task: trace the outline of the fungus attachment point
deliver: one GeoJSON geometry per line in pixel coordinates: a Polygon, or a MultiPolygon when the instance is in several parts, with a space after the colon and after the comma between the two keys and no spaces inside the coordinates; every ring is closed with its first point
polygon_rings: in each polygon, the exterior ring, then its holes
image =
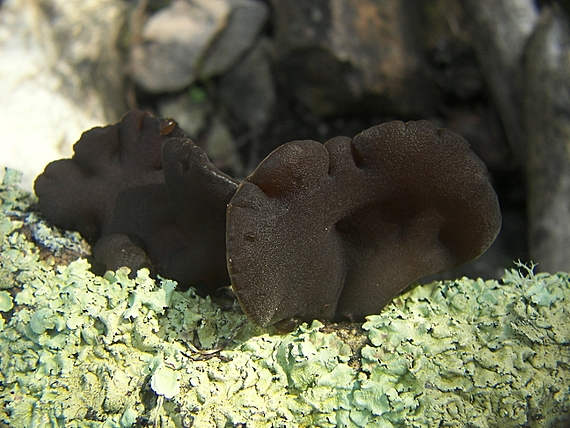
{"type": "Polygon", "coordinates": [[[279,334],[284,334],[289,333],[293,331],[300,325],[302,321],[300,318],[296,317],[295,318],[291,318],[282,320],[274,324],[274,326],[279,334]]]}
{"type": "Polygon", "coordinates": [[[407,122],[394,121],[368,129],[354,138],[338,137],[323,144],[313,141],[295,141],[280,147],[270,154],[239,187],[229,204],[227,214],[227,260],[232,286],[246,314],[257,324],[263,326],[294,318],[304,319],[361,320],[367,315],[376,313],[409,284],[421,277],[453,267],[477,257],[492,243],[500,228],[501,216],[497,197],[490,184],[484,164],[471,150],[464,139],[448,130],[439,129],[427,121],[407,122]]]}

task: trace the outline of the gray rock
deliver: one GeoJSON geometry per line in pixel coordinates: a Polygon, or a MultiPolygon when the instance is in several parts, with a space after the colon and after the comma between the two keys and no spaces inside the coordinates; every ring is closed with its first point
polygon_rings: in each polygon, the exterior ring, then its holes
{"type": "Polygon", "coordinates": [[[276,101],[276,95],[268,50],[270,42],[266,40],[257,45],[251,52],[222,77],[220,85],[220,96],[224,102],[235,116],[248,126],[255,135],[263,131],[271,117],[276,101]]]}
{"type": "Polygon", "coordinates": [[[524,151],[525,137],[523,132],[521,107],[523,102],[522,96],[523,90],[522,59],[527,41],[534,29],[539,15],[535,0],[504,0],[500,1],[492,0],[461,0],[479,60],[502,120],[509,143],[521,161],[524,157],[524,151]]]}
{"type": "Polygon", "coordinates": [[[544,12],[535,32],[529,41],[526,58],[525,103],[525,119],[527,138],[527,161],[528,209],[530,228],[530,248],[532,260],[539,263],[538,268],[545,271],[570,271],[570,59],[570,25],[568,16],[559,9],[555,8],[544,12]]]}
{"type": "Polygon", "coordinates": [[[149,18],[142,31],[140,43],[133,47],[131,54],[131,67],[134,80],[148,91],[156,93],[178,91],[191,84],[199,78],[205,78],[225,72],[252,46],[256,37],[267,18],[267,6],[255,0],[174,0],[170,5],[160,10],[149,18]]]}
{"type": "Polygon", "coordinates": [[[140,43],[134,46],[131,52],[131,69],[134,80],[147,90],[151,92],[166,92],[179,90],[191,84],[196,79],[198,63],[202,58],[206,49],[214,37],[222,28],[228,12],[226,0],[198,0],[190,2],[183,0],[175,0],[167,7],[160,10],[149,18],[142,31],[140,43]]]}
{"type": "Polygon", "coordinates": [[[272,0],[276,43],[284,82],[296,98],[318,115],[354,113],[355,108],[367,109],[369,113],[396,113],[402,116],[428,115],[433,111],[435,87],[428,75],[423,53],[421,35],[421,2],[412,2],[401,0],[389,0],[381,2],[370,0],[307,1],[301,0],[272,0]]]}
{"type": "Polygon", "coordinates": [[[228,4],[231,9],[223,30],[212,43],[203,61],[200,73],[201,77],[205,79],[212,76],[222,74],[228,70],[247,51],[252,47],[257,36],[267,20],[269,10],[266,4],[256,0],[233,0],[228,4]]]}
{"type": "Polygon", "coordinates": [[[23,186],[30,189],[34,178],[50,161],[72,155],[72,147],[84,130],[117,120],[125,109],[122,88],[124,63],[118,49],[120,34],[126,18],[126,9],[123,3],[112,0],[83,0],[72,5],[67,0],[7,0],[2,3],[0,16],[0,167],[8,166],[24,171],[23,186]]]}
{"type": "Polygon", "coordinates": [[[210,158],[213,164],[218,168],[234,177],[243,177],[243,166],[238,153],[235,140],[230,131],[224,122],[220,117],[216,116],[213,119],[202,143],[204,149],[210,158]]]}

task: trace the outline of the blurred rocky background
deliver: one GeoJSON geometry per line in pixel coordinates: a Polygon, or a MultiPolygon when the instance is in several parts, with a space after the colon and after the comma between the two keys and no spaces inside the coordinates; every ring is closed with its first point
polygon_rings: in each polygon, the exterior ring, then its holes
{"type": "Polygon", "coordinates": [[[206,150],[217,167],[238,178],[244,178],[273,148],[293,139],[313,139],[323,142],[336,135],[351,136],[382,121],[427,119],[462,134],[487,165],[500,198],[504,219],[501,235],[484,256],[448,276],[462,275],[496,277],[515,260],[538,262],[538,270],[570,270],[570,31],[568,2],[524,0],[150,0],[4,0],[0,2],[0,165],[24,170],[27,188],[50,160],[71,156],[72,146],[84,129],[117,121],[129,108],[147,109],[162,117],[174,117],[192,138],[206,150]]]}

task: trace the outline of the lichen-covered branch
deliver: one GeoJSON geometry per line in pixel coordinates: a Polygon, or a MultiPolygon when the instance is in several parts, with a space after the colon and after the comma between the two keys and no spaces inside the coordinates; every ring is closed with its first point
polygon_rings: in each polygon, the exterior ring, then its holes
{"type": "Polygon", "coordinates": [[[130,427],[156,423],[163,427],[210,426],[287,427],[310,426],[333,427],[373,426],[540,427],[564,426],[564,417],[570,413],[570,275],[535,274],[524,266],[507,272],[501,281],[461,279],[418,286],[398,297],[378,315],[371,315],[363,325],[303,324],[295,332],[281,336],[249,324],[237,305],[224,309],[210,299],[197,296],[192,289],[183,293],[176,291],[173,280],[154,280],[143,269],[131,280],[125,268],[99,277],[91,273],[85,257],[65,264],[57,253],[70,244],[83,249],[79,235],[50,229],[33,211],[34,198],[17,187],[17,174],[9,170],[0,189],[0,383],[0,420],[10,426],[130,427]]]}

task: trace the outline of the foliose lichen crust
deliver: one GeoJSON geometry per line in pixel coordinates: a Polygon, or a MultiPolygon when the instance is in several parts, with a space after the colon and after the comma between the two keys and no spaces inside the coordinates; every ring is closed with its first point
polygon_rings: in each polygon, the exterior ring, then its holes
{"type": "Polygon", "coordinates": [[[132,280],[124,268],[101,277],[92,274],[84,257],[65,265],[58,265],[58,258],[42,255],[41,247],[55,253],[70,245],[83,248],[79,235],[50,229],[33,211],[34,197],[17,188],[18,174],[8,170],[0,189],[0,420],[11,427],[49,426],[82,427],[121,427],[157,425],[165,427],[205,426],[292,427],[423,426],[488,427],[563,427],[570,412],[570,277],[567,273],[537,274],[523,266],[506,272],[501,281],[460,279],[415,287],[392,302],[380,314],[369,316],[364,324],[365,344],[356,348],[341,325],[304,324],[291,334],[279,335],[250,325],[237,307],[224,308],[189,291],[182,293],[175,290],[175,282],[165,279],[153,280],[144,269],[132,280]]]}

